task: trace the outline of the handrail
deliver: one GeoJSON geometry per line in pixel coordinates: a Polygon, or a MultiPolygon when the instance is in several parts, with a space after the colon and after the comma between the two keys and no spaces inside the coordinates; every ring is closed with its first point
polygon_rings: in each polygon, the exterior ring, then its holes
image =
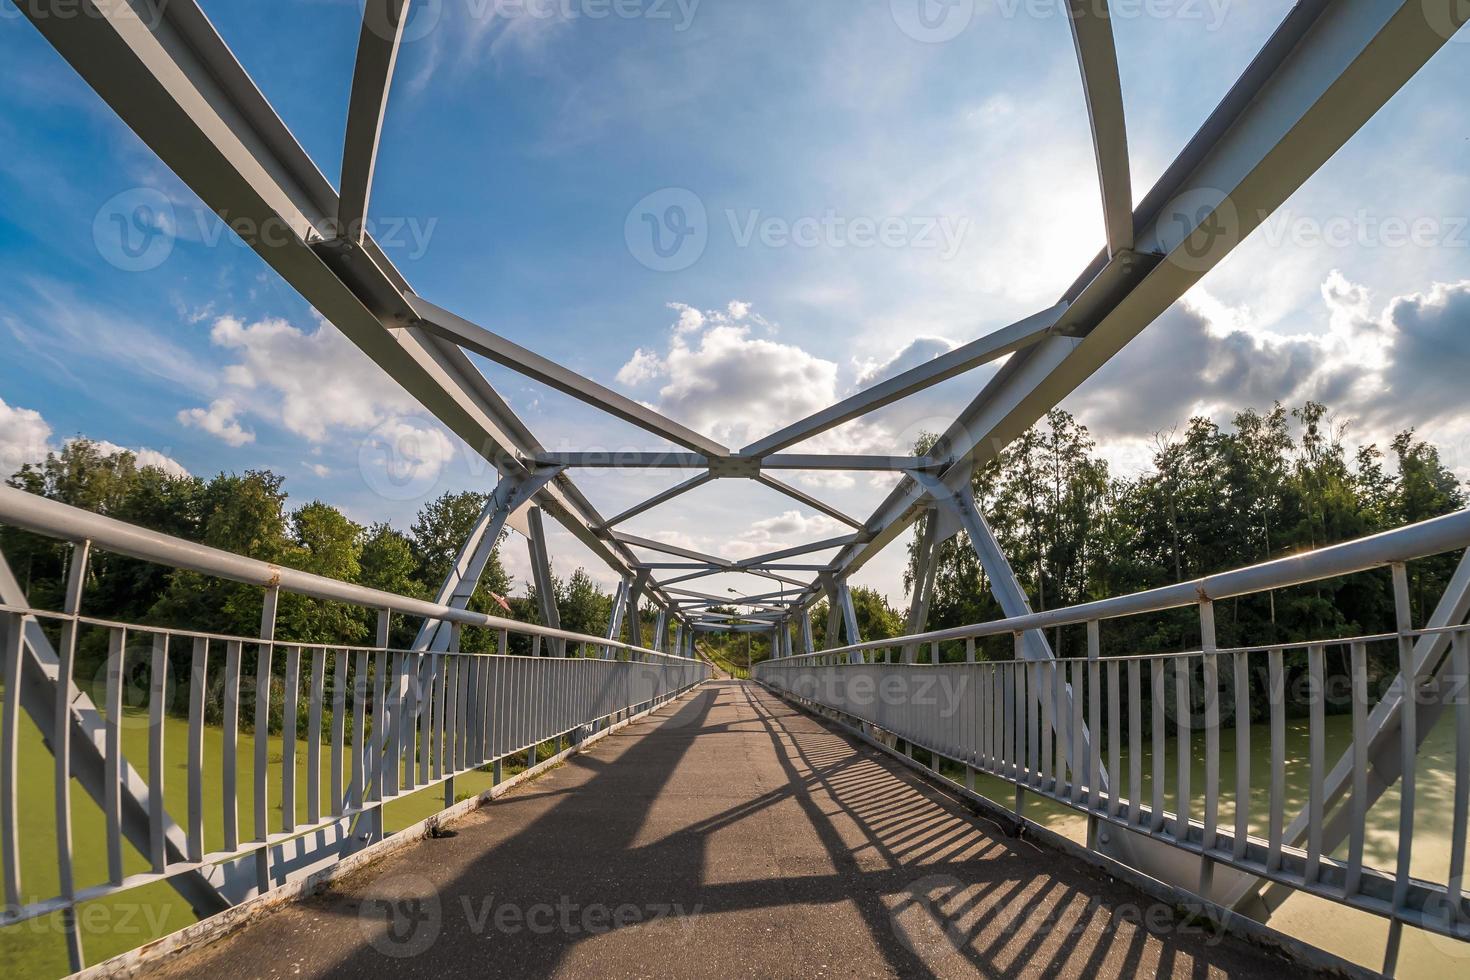
{"type": "Polygon", "coordinates": [[[231,553],[202,544],[191,542],[41,497],[13,487],[0,487],[0,523],[70,542],[88,541],[105,551],[263,588],[277,587],[288,592],[322,600],[342,602],[441,621],[513,631],[539,637],[588,644],[681,661],[688,659],[619,641],[512,620],[391,593],[231,553]]]}
{"type": "Polygon", "coordinates": [[[1470,546],[1470,507],[1453,513],[1352,541],[1146,591],[982,623],[853,644],[782,658],[782,662],[846,653],[1016,633],[1161,611],[1304,584],[1404,562],[1470,546]]]}

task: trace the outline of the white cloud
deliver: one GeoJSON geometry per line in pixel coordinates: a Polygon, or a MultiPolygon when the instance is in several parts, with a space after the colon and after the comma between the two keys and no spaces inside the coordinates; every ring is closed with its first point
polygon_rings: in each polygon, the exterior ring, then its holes
{"type": "Polygon", "coordinates": [[[618,379],[663,380],[656,405],[662,412],[725,443],[739,446],[831,404],[836,398],[838,365],[816,357],[797,346],[751,336],[754,328],[770,329],[772,325],[738,301],[725,310],[700,312],[682,304],[670,304],[679,314],[665,357],[640,348],[620,371],[618,379]]]}
{"type": "Polygon", "coordinates": [[[860,363],[856,385],[858,389],[864,389],[919,366],[954,349],[955,345],[945,338],[920,336],[913,339],[909,344],[886,361],[871,360],[860,363]]]}
{"type": "Polygon", "coordinates": [[[634,387],[654,379],[664,372],[665,366],[656,353],[640,348],[632,355],[632,358],[617,372],[616,379],[619,383],[630,387],[634,387]]]}
{"type": "Polygon", "coordinates": [[[1284,334],[1261,328],[1249,309],[1227,306],[1200,289],[1171,309],[1063,405],[1079,414],[1102,440],[1104,450],[1140,459],[1139,447],[1153,433],[1179,424],[1196,415],[1221,418],[1249,406],[1265,408],[1277,400],[1292,405],[1315,399],[1356,424],[1357,440],[1384,442],[1395,432],[1411,426],[1432,426],[1437,437],[1464,444],[1470,433],[1470,407],[1465,400],[1465,365],[1470,362],[1470,281],[1434,284],[1426,292],[1401,295],[1377,306],[1367,289],[1334,271],[1321,286],[1318,333],[1284,334]]]}
{"type": "Polygon", "coordinates": [[[199,429],[217,437],[232,447],[239,447],[255,441],[255,434],[242,426],[238,419],[239,408],[230,398],[214,400],[207,408],[182,409],[177,416],[178,421],[185,426],[199,429]]]}
{"type": "MultiPolygon", "coordinates": [[[[105,440],[93,440],[94,444],[102,455],[111,455],[122,452],[133,453],[138,468],[156,468],[174,478],[185,478],[191,475],[187,468],[177,461],[165,454],[149,448],[129,449],[105,440]]],[[[73,441],[69,439],[68,444],[73,441]]]]}
{"type": "Polygon", "coordinates": [[[265,319],[247,325],[233,316],[216,320],[210,337],[217,346],[237,352],[243,360],[224,369],[224,383],[243,392],[267,393],[271,399],[252,398],[249,407],[255,410],[274,413],[285,428],[314,442],[326,442],[333,426],[362,431],[374,427],[388,414],[415,410],[414,402],[383,371],[336,329],[322,322],[309,333],[279,319],[265,319]]]}
{"type": "Polygon", "coordinates": [[[373,429],[362,441],[358,456],[359,467],[368,485],[386,499],[408,500],[425,496],[436,487],[445,467],[455,454],[455,444],[438,424],[422,418],[391,416],[373,429]]]}
{"type": "Polygon", "coordinates": [[[824,514],[808,516],[797,510],[788,510],[777,516],[753,522],[747,531],[729,544],[729,558],[747,558],[780,550],[784,548],[833,537],[850,529],[824,514]]]}
{"type": "Polygon", "coordinates": [[[16,472],[26,463],[44,459],[48,450],[52,429],[39,412],[30,409],[9,406],[0,398],[0,478],[5,478],[16,472]]]}
{"type": "MultiPolygon", "coordinates": [[[[313,444],[310,454],[320,457],[322,447],[343,431],[359,436],[357,462],[369,486],[392,499],[405,499],[405,493],[431,490],[456,452],[456,444],[438,423],[425,419],[418,404],[360,350],[331,325],[321,321],[309,332],[280,319],[269,318],[250,323],[229,316],[216,319],[210,335],[214,345],[235,353],[239,359],[222,370],[221,379],[226,393],[207,408],[192,408],[179,413],[181,423],[200,428],[237,447],[255,440],[255,435],[242,420],[250,415],[278,425],[313,444]]],[[[334,471],[322,463],[305,463],[306,469],[322,479],[334,471]]]]}
{"type": "MultiPolygon", "coordinates": [[[[19,470],[25,463],[41,463],[56,448],[50,441],[54,430],[38,411],[8,405],[0,398],[0,478],[8,477],[19,470]]],[[[94,439],[93,443],[103,456],[124,452],[133,453],[138,466],[158,468],[173,477],[186,477],[191,474],[184,466],[164,453],[148,448],[128,448],[106,440],[94,439]]],[[[80,437],[65,439],[65,444],[70,444],[80,437]]]]}

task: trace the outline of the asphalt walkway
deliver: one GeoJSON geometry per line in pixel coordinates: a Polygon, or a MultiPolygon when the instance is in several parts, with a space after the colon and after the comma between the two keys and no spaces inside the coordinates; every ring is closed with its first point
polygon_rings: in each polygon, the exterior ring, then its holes
{"type": "Polygon", "coordinates": [[[899,764],[816,721],[748,682],[717,681],[475,813],[454,827],[452,836],[425,840],[307,902],[289,905],[210,947],[170,960],[162,975],[225,977],[880,977],[884,976],[1255,977],[1298,972],[1266,951],[1175,922],[1170,909],[1060,853],[1008,836],[899,764]]]}

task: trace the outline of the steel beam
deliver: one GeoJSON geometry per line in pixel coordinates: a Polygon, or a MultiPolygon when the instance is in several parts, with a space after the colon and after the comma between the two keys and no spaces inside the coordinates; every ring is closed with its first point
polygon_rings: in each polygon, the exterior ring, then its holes
{"type": "Polygon", "coordinates": [[[665,417],[646,406],[419,297],[408,294],[406,300],[417,319],[414,325],[488,359],[678,445],[708,456],[725,456],[728,449],[717,442],[665,417]]]}
{"type": "MultiPolygon", "coordinates": [[[[21,12],[151,150],[301,296],[467,445],[506,475],[528,473],[524,461],[542,450],[521,422],[457,347],[411,327],[414,316],[404,297],[411,287],[369,235],[358,244],[337,237],[340,197],[293,137],[194,0],[173,0],[157,7],[148,0],[120,0],[90,8],[87,16],[55,17],[45,4],[20,3],[21,12]]],[[[543,487],[538,502],[607,565],[625,574],[634,557],[598,539],[591,529],[604,523],[583,495],[568,481],[543,487]]]]}
{"type": "MultiPolygon", "coordinates": [[[[923,390],[970,371],[1039,341],[1056,325],[1067,304],[1063,302],[1052,308],[996,331],[860,392],[828,408],[816,413],[742,449],[741,456],[766,457],[923,390]]],[[[765,468],[773,467],[768,460],[765,468]]]]}
{"type": "MultiPolygon", "coordinates": [[[[554,629],[562,629],[555,592],[555,582],[552,571],[540,507],[528,508],[527,516],[529,533],[527,537],[528,550],[543,624],[554,629]]],[[[553,639],[551,643],[554,656],[565,657],[567,648],[565,640],[553,639]]],[[[533,646],[540,647],[538,637],[533,646]]]]}
{"type": "Polygon", "coordinates": [[[611,528],[624,523],[663,504],[710,482],[714,479],[710,474],[704,473],[682,482],[647,499],[612,518],[605,522],[604,527],[611,528]]]}
{"type": "MultiPolygon", "coordinates": [[[[1470,17],[1470,6],[1447,0],[1303,0],[1294,7],[1211,116],[1139,206],[1134,217],[1136,250],[1100,254],[1062,298],[1071,303],[1050,336],[1012,357],[943,436],[932,455],[953,460],[946,477],[989,460],[1093,374],[1231,252],[1378,111],[1470,17]]],[[[914,522],[925,495],[914,479],[906,477],[865,523],[868,530],[831,562],[830,572],[845,576],[863,565],[914,522]]]]}
{"type": "MultiPolygon", "coordinates": [[[[502,478],[479,515],[436,597],[437,603],[456,609],[466,609],[481,580],[510,516],[534,497],[543,486],[557,475],[558,470],[548,470],[522,477],[510,476],[502,478]]],[[[426,651],[448,651],[452,638],[452,626],[445,621],[429,619],[422,623],[412,649],[426,651]]]]}
{"type": "Polygon", "coordinates": [[[340,198],[337,213],[338,235],[357,244],[362,244],[383,121],[410,0],[366,0],[350,97],[341,172],[340,198]]]}
{"type": "Polygon", "coordinates": [[[797,488],[762,473],[755,478],[757,482],[837,521],[855,529],[862,529],[862,523],[834,507],[829,505],[797,488]]]}
{"type": "Polygon", "coordinates": [[[1134,247],[1132,192],[1123,100],[1116,53],[1107,0],[1068,0],[1068,19],[1076,49],[1092,134],[1102,199],[1108,253],[1113,256],[1134,247]]]}

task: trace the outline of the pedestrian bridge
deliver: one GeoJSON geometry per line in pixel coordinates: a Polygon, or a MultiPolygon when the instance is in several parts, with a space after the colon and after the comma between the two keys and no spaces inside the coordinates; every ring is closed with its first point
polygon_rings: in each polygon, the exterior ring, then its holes
{"type": "Polygon", "coordinates": [[[1069,608],[1034,611],[972,492],[974,475],[1168,310],[1281,206],[1457,34],[1470,13],[1463,0],[1299,0],[1148,194],[1134,201],[1117,60],[1106,0],[1067,0],[1104,212],[1103,247],[1055,304],[740,447],[729,447],[421,297],[368,231],[373,174],[410,0],[365,0],[337,182],[328,181],[194,0],[16,0],[14,5],[139,139],[286,284],[494,471],[494,488],[433,599],[387,593],[227,553],[0,487],[0,524],[45,538],[67,560],[64,596],[46,606],[0,557],[0,943],[54,941],[61,951],[51,972],[277,975],[487,972],[512,975],[1260,975],[1310,969],[1442,976],[1470,962],[1470,903],[1464,880],[1470,808],[1470,510],[1256,566],[1069,608]],[[714,480],[749,480],[847,528],[843,535],[734,559],[620,529],[714,480]],[[1392,630],[1238,649],[1217,644],[1216,604],[1356,575],[1391,583],[1392,630]],[[252,612],[248,636],[90,616],[89,567],[106,554],[228,586],[252,612]],[[803,452],[817,436],[991,363],[996,371],[923,456],[803,452]],[[548,452],[470,357],[492,362],[640,430],[654,451],[548,452]],[[549,516],[621,582],[603,635],[561,629],[543,524],[549,516]],[[862,637],[849,579],[915,526],[915,585],[904,637],[862,637]],[[927,622],[939,547],[954,538],[973,551],[1003,618],[934,632],[927,622]],[[511,527],[529,541],[540,626],[471,609],[493,551],[511,527]],[[688,478],[610,518],[599,513],[572,477],[586,468],[688,471],[688,478]],[[895,474],[896,483],[872,515],[859,519],[776,476],[805,470],[895,474]],[[305,643],[281,627],[278,609],[299,599],[377,622],[372,644],[305,643]],[[744,680],[717,677],[697,638],[733,630],[768,635],[773,655],[744,680]],[[1144,654],[1109,639],[1111,623],[1187,621],[1190,649],[1144,654]],[[1455,569],[1437,599],[1410,591],[1415,563],[1447,555],[1455,569]],[[690,587],[730,573],[757,577],[773,591],[732,597],[690,587]],[[78,650],[102,656],[99,676],[78,677],[78,650]],[[812,613],[826,603],[825,649],[813,643],[812,613]]]}
{"type": "Polygon", "coordinates": [[[69,543],[72,569],[63,609],[34,608],[0,563],[4,706],[0,721],[0,838],[9,925],[57,921],[80,967],[93,910],[168,906],[150,886],[166,885],[199,921],[91,968],[96,973],[229,971],[241,975],[471,968],[522,975],[610,975],[650,972],[906,975],[1263,974],[1283,964],[1363,972],[1335,953],[1271,927],[1274,914],[1298,895],[1382,925],[1383,971],[1392,972],[1404,948],[1432,940],[1438,955],[1470,956],[1470,907],[1462,884],[1470,807],[1470,557],[1463,560],[1428,622],[1410,621],[1409,564],[1470,545],[1470,510],[1330,548],[1163,589],[988,623],[779,657],[757,665],[753,682],[719,678],[691,646],[665,652],[380,592],[234,556],[3,487],[0,523],[69,543]],[[265,617],[259,637],[226,636],[98,620],[81,613],[94,549],[256,587],[265,617]],[[1214,645],[1215,602],[1351,575],[1390,575],[1400,612],[1397,632],[1239,650],[1214,645]],[[380,641],[372,647],[306,646],[273,637],[276,605],[288,593],[378,610],[380,641]],[[1199,616],[1203,647],[1168,655],[1101,655],[1103,624],[1182,609],[1199,616]],[[54,757],[53,799],[23,793],[16,751],[24,724],[33,722],[54,757]],[[21,812],[52,807],[57,853],[38,890],[21,812]],[[394,649],[385,641],[394,615],[448,625],[443,648],[394,649]],[[95,633],[108,649],[100,706],[73,674],[77,648],[95,633]],[[1427,805],[1449,814],[1448,854],[1415,852],[1420,786],[1427,805]],[[1089,644],[1076,658],[1026,657],[1042,630],[1081,625],[1089,644]],[[1309,716],[1286,724],[1285,663],[1305,658],[1309,716]],[[73,787],[101,807],[100,837],[73,835],[73,787]],[[103,879],[81,881],[73,869],[79,848],[106,849],[103,879]],[[497,652],[463,652],[459,636],[471,625],[499,632],[497,652]],[[1350,741],[1328,748],[1327,708],[1348,708],[1350,741]],[[1014,659],[977,660],[976,644],[996,635],[1014,642],[1014,659]],[[511,633],[530,636],[538,655],[509,656],[511,633]],[[414,799],[428,817],[406,822],[393,804],[414,799]],[[1342,701],[1326,685],[1329,663],[1346,674],[1342,701]],[[1371,662],[1400,668],[1387,686],[1370,679],[1371,662]]]}

